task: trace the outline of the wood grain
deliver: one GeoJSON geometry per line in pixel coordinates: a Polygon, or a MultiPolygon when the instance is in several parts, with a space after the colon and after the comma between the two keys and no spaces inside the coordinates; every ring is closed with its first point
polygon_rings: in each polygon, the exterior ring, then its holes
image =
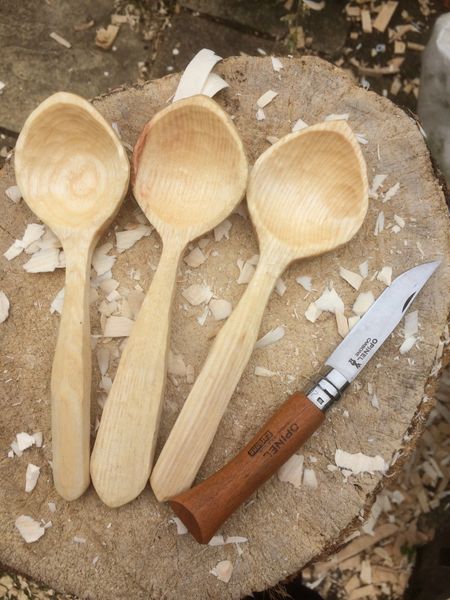
{"type": "Polygon", "coordinates": [[[322,423],[326,416],[302,393],[298,392],[291,396],[240,452],[219,471],[196,486],[170,499],[170,505],[199,543],[206,544],[232,513],[252,495],[254,491],[267,481],[292,454],[305,443],[322,423]]]}
{"type": "Polygon", "coordinates": [[[91,348],[89,314],[90,272],[92,253],[101,235],[116,214],[127,191],[129,179],[129,163],[123,147],[109,124],[86,100],[69,93],[57,93],[46,100],[29,116],[18,139],[15,155],[15,173],[22,195],[34,213],[55,232],[63,246],[66,264],[66,275],[64,305],[51,375],[53,477],[56,490],[65,500],[73,500],[79,497],[89,485],[91,358],[91,348]]]}
{"type": "Polygon", "coordinates": [[[159,265],[122,356],[102,417],[91,461],[91,474],[97,493],[108,506],[117,507],[134,499],[147,484],[153,461],[163,402],[169,344],[171,310],[179,261],[187,243],[220,223],[235,207],[243,197],[247,181],[248,167],[242,143],[232,121],[213,100],[203,96],[196,96],[175,103],[158,113],[144,128],[135,147],[133,159],[133,188],[135,196],[143,211],[162,236],[163,251],[159,265]]]}
{"type": "Polygon", "coordinates": [[[152,489],[159,500],[165,500],[190,487],[208,451],[223,415],[250,357],[257,339],[263,314],[271,292],[279,276],[293,260],[317,255],[343,244],[352,238],[362,224],[368,205],[368,192],[366,166],[357,142],[351,130],[345,122],[337,121],[318,125],[286,136],[263,153],[256,162],[250,176],[247,198],[250,213],[259,239],[261,254],[255,275],[233,313],[218,335],[194,386],[185,403],[154,468],[151,478],[152,489]],[[327,164],[327,177],[323,173],[323,164],[327,164]]]}

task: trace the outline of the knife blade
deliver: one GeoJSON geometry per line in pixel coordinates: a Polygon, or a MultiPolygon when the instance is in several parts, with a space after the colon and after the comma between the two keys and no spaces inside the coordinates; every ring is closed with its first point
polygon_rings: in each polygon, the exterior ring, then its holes
{"type": "Polygon", "coordinates": [[[342,393],[368,363],[397,326],[420,291],[439,265],[440,260],[416,266],[397,277],[392,283],[377,299],[325,362],[324,368],[312,386],[304,392],[296,392],[287,400],[244,448],[220,470],[193,488],[182,493],[169,500],[171,507],[199,543],[207,543],[222,524],[248,497],[287,461],[324,421],[327,409],[341,397],[342,393]]]}

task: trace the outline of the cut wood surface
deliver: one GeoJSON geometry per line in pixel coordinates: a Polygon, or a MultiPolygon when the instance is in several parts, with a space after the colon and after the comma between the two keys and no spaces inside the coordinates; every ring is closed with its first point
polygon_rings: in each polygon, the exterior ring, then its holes
{"type": "MultiPolygon", "coordinates": [[[[303,450],[306,469],[314,471],[318,485],[297,488],[274,477],[224,525],[223,534],[248,538],[239,557],[234,544],[202,548],[188,535],[178,535],[168,505],[157,503],[149,487],[131,504],[114,510],[103,505],[91,487],[80,499],[68,504],[58,496],[52,484],[49,381],[59,319],[49,308],[63,284],[64,272],[26,273],[22,267],[28,257],[23,254],[10,262],[3,258],[0,288],[11,302],[9,317],[0,326],[2,340],[0,458],[0,562],[60,589],[100,600],[133,598],[235,598],[269,586],[299,570],[312,559],[331,553],[360,522],[360,515],[368,509],[384,479],[394,473],[411,450],[432,403],[428,396],[435,378],[431,374],[439,341],[448,316],[449,258],[448,214],[442,191],[433,171],[426,146],[415,121],[386,99],[356,87],[340,70],[317,58],[281,59],[285,69],[276,74],[269,57],[228,59],[216,69],[231,86],[216,98],[234,119],[252,163],[268,147],[267,136],[283,136],[299,118],[312,125],[330,114],[349,114],[349,125],[369,142],[361,147],[368,165],[369,185],[377,173],[388,176],[371,203],[361,230],[349,244],[333,252],[294,264],[284,275],[285,294],[272,294],[261,325],[260,336],[282,324],[286,333],[277,343],[255,350],[227,410],[197,479],[210,475],[243,446],[290,393],[303,386],[340,340],[334,315],[324,312],[314,324],[303,316],[311,301],[318,298],[330,280],[345,304],[347,317],[360,292],[381,293],[385,284],[372,276],[384,266],[392,266],[394,276],[422,261],[443,258],[443,265],[415,302],[420,324],[418,343],[406,354],[398,353],[404,338],[400,327],[358,379],[362,389],[350,388],[303,450]],[[382,457],[390,466],[389,471],[352,475],[346,481],[339,469],[329,471],[336,449],[382,457]],[[13,524],[21,514],[53,524],[36,543],[26,544],[13,524]],[[26,449],[21,457],[6,458],[16,433],[43,431],[44,447],[26,449]],[[338,275],[340,266],[355,272],[368,259],[369,273],[357,292],[338,275]],[[42,467],[35,491],[24,493],[27,462],[42,467]],[[270,88],[279,94],[264,110],[266,120],[256,121],[257,99],[270,88]],[[209,572],[226,559],[234,567],[228,584],[209,572]],[[311,275],[313,291],[308,296],[295,278],[311,275]],[[255,377],[255,366],[274,374],[269,377],[255,377]],[[50,512],[47,502],[56,502],[56,512],[50,512]],[[379,408],[370,403],[375,390],[379,408]]],[[[171,350],[198,374],[220,324],[210,316],[201,327],[204,306],[188,305],[183,294],[192,284],[207,284],[216,295],[236,305],[245,287],[236,283],[239,273],[237,260],[248,260],[259,251],[251,225],[242,210],[228,218],[232,225],[225,236],[209,234],[202,250],[207,259],[195,269],[181,262],[174,303],[171,350]]],[[[143,126],[173,95],[179,76],[175,75],[134,88],[119,90],[93,102],[108,121],[117,123],[126,144],[134,144],[143,126]]],[[[118,256],[111,272],[122,290],[148,289],[163,246],[155,231],[118,256]]],[[[0,175],[1,228],[0,247],[2,254],[36,219],[22,201],[14,205],[3,192],[15,183],[13,165],[8,163],[0,175]]],[[[172,374],[167,383],[157,455],[191,388],[191,378],[172,374]]],[[[103,241],[115,244],[115,234],[143,217],[130,195],[103,241]]],[[[91,305],[92,332],[101,347],[122,348],[121,339],[104,343],[98,308],[104,293],[99,291],[99,299],[91,305]]],[[[104,384],[94,359],[92,398],[103,396],[97,391],[104,384]]],[[[101,411],[93,401],[92,425],[101,411]]],[[[118,360],[114,357],[109,373],[112,378],[118,360]]]]}

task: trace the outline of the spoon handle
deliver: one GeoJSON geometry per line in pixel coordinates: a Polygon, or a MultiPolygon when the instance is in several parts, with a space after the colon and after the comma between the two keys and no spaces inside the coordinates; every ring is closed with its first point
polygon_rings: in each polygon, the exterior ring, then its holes
{"type": "Polygon", "coordinates": [[[89,484],[90,419],[91,365],[91,350],[89,308],[90,284],[89,276],[92,252],[92,248],[66,243],[64,247],[66,262],[66,272],[63,307],[52,369],[51,380],[53,475],[56,490],[65,500],[75,500],[85,491],[89,484]]]}
{"type": "Polygon", "coordinates": [[[251,355],[257,338],[263,314],[270,294],[284,266],[278,263],[270,264],[271,258],[263,253],[253,277],[237,306],[217,336],[200,373],[174,425],[159,457],[151,476],[151,485],[158,500],[163,501],[183,491],[191,486],[211,444],[221,419],[251,355]]]}
{"type": "Polygon", "coordinates": [[[164,246],[160,262],[122,355],[117,372],[104,409],[91,460],[91,475],[95,489],[104,503],[112,507],[120,506],[136,498],[147,484],[152,464],[161,412],[166,375],[169,334],[169,323],[179,261],[183,247],[168,244],[164,246]]]}

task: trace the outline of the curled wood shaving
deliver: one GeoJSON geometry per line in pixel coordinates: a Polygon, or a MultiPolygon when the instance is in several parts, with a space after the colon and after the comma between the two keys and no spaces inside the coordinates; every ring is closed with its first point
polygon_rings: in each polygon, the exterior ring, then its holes
{"type": "Polygon", "coordinates": [[[363,278],[361,275],[347,269],[343,267],[340,267],[339,272],[340,276],[356,290],[358,290],[361,285],[363,278]]]}
{"type": "Polygon", "coordinates": [[[267,333],[261,338],[257,341],[254,348],[257,349],[263,348],[267,346],[277,342],[284,337],[285,333],[285,328],[282,326],[278,326],[267,333]]]}
{"type": "Polygon", "coordinates": [[[37,466],[31,463],[27,465],[25,480],[25,492],[30,493],[33,491],[37,483],[40,473],[40,467],[37,466]]]}
{"type": "Polygon", "coordinates": [[[148,236],[153,232],[153,228],[147,225],[139,224],[133,228],[120,232],[116,232],[116,247],[118,252],[121,253],[130,248],[138,241],[144,236],[148,236]]]}
{"type": "Polygon", "coordinates": [[[276,72],[280,72],[280,70],[284,68],[283,65],[279,59],[275,57],[271,57],[272,66],[274,71],[276,72]]]}
{"type": "Polygon", "coordinates": [[[359,474],[365,472],[373,473],[377,471],[385,472],[389,466],[380,455],[372,456],[366,455],[360,452],[356,453],[350,453],[340,449],[336,449],[335,454],[335,464],[339,467],[350,471],[355,474],[359,474]]]}
{"type": "Polygon", "coordinates": [[[204,48],[197,53],[187,66],[182,75],[172,102],[198,94],[203,93],[203,89],[207,81],[209,75],[214,67],[222,58],[216,54],[211,50],[204,48]]]}
{"type": "Polygon", "coordinates": [[[27,544],[28,543],[32,543],[36,541],[42,537],[45,533],[45,529],[39,522],[35,521],[32,517],[25,515],[20,515],[15,522],[15,526],[27,544]]]}
{"type": "Polygon", "coordinates": [[[205,284],[193,284],[182,291],[182,295],[191,305],[196,306],[204,303],[208,304],[213,295],[211,289],[205,284]]]}
{"type": "Polygon", "coordinates": [[[352,309],[356,315],[361,316],[368,310],[375,300],[373,293],[371,291],[367,291],[359,294],[354,303],[352,309]]]}
{"type": "Polygon", "coordinates": [[[209,303],[209,308],[211,311],[212,315],[215,320],[223,320],[227,318],[231,314],[232,310],[232,306],[230,302],[226,300],[222,299],[212,299],[209,303]]]}
{"type": "Polygon", "coordinates": [[[268,91],[261,95],[258,99],[256,103],[259,108],[262,109],[268,105],[278,94],[278,93],[272,90],[268,90],[268,91]]]}
{"type": "Polygon", "coordinates": [[[112,243],[106,243],[95,250],[93,254],[92,261],[92,265],[98,276],[104,275],[104,274],[109,272],[113,266],[116,260],[116,256],[110,256],[107,254],[112,248],[112,243]]]}
{"type": "Polygon", "coordinates": [[[202,250],[199,247],[195,247],[185,258],[184,256],[184,261],[189,267],[196,268],[198,267],[206,261],[206,257],[202,250]]]}
{"type": "Polygon", "coordinates": [[[218,74],[211,72],[208,77],[202,89],[202,94],[212,98],[215,95],[220,91],[230,86],[222,77],[221,78],[218,74]]]}
{"type": "Polygon", "coordinates": [[[304,456],[302,455],[294,454],[281,466],[277,473],[278,479],[282,482],[287,482],[292,484],[295,488],[300,488],[302,483],[303,475],[304,456]]]}
{"type": "Polygon", "coordinates": [[[15,203],[18,203],[22,197],[21,193],[18,186],[14,185],[9,187],[5,190],[5,194],[8,198],[10,200],[15,203]]]}
{"type": "Polygon", "coordinates": [[[311,276],[300,276],[296,278],[296,282],[302,286],[306,291],[311,292],[312,290],[312,280],[311,276]]]}
{"type": "Polygon", "coordinates": [[[2,323],[8,318],[10,305],[9,301],[6,295],[3,291],[0,291],[0,323],[2,323]]]}
{"type": "Polygon", "coordinates": [[[221,581],[225,583],[229,582],[231,578],[233,570],[233,564],[228,560],[223,560],[218,563],[214,568],[210,570],[210,573],[217,577],[221,581]]]}

